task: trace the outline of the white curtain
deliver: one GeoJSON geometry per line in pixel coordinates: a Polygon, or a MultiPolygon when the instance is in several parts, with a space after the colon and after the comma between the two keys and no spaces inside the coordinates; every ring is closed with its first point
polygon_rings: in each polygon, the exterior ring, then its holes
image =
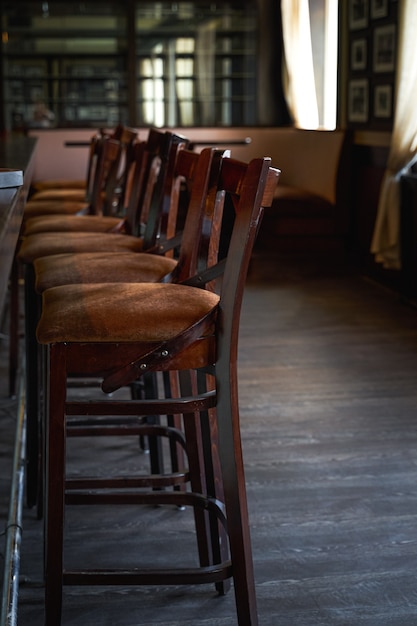
{"type": "Polygon", "coordinates": [[[401,269],[400,236],[400,176],[417,151],[417,55],[415,51],[415,43],[417,31],[417,5],[416,0],[400,0],[399,5],[398,36],[397,69],[394,122],[390,150],[387,167],[381,188],[377,215],[371,247],[376,261],[382,263],[386,269],[401,269]]]}
{"type": "Polygon", "coordinates": [[[198,99],[200,103],[200,109],[198,118],[201,124],[209,126],[215,124],[216,115],[214,94],[215,62],[215,53],[216,31],[218,24],[214,21],[208,21],[198,28],[197,32],[195,54],[195,74],[197,78],[196,85],[198,99]]]}
{"type": "Polygon", "coordinates": [[[308,0],[281,0],[282,23],[284,48],[285,66],[284,86],[286,94],[286,99],[296,127],[310,129],[317,129],[319,122],[317,100],[314,73],[313,55],[312,51],[310,21],[309,4],[308,0]]]}

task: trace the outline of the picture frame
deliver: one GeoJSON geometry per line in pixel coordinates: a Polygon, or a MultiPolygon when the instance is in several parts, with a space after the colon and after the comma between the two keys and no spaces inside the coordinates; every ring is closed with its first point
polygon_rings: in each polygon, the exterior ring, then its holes
{"type": "Polygon", "coordinates": [[[368,13],[369,15],[368,6],[368,0],[349,0],[349,26],[351,30],[356,30],[360,29],[367,28],[368,24],[368,13]]]}
{"type": "Polygon", "coordinates": [[[370,11],[372,19],[378,19],[382,18],[387,17],[388,13],[388,0],[371,0],[371,11],[370,11]]]}
{"type": "Polygon", "coordinates": [[[356,71],[365,70],[367,66],[367,41],[364,37],[359,39],[354,39],[351,44],[351,70],[356,71]]]}
{"type": "Polygon", "coordinates": [[[374,91],[374,117],[381,119],[390,119],[392,116],[392,93],[393,89],[391,84],[383,84],[375,86],[374,91]]]}
{"type": "Polygon", "coordinates": [[[389,72],[393,72],[395,68],[396,31],[395,24],[389,24],[374,29],[373,42],[373,69],[375,73],[389,72]]]}
{"type": "Polygon", "coordinates": [[[348,118],[349,122],[364,123],[368,122],[369,110],[369,84],[367,79],[357,79],[349,81],[348,96],[348,118]]]}

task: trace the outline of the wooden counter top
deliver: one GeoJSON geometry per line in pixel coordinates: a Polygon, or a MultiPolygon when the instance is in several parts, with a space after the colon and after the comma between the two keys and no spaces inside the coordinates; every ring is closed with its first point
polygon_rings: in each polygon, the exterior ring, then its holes
{"type": "Polygon", "coordinates": [[[3,309],[7,291],[8,281],[21,226],[24,208],[33,172],[36,139],[32,138],[8,136],[0,139],[0,168],[18,169],[23,171],[23,186],[19,187],[0,189],[0,314],[3,309]]]}

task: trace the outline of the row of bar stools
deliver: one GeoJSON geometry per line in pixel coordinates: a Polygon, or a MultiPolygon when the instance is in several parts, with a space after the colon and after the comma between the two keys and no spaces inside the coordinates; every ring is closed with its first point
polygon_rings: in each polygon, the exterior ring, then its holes
{"type": "MultiPolygon", "coordinates": [[[[158,255],[133,252],[114,255],[125,256],[113,281],[86,282],[80,281],[43,286],[40,321],[37,326],[37,339],[46,352],[43,386],[46,402],[42,439],[45,455],[46,495],[45,503],[46,525],[46,624],[57,626],[61,619],[63,584],[168,584],[214,582],[220,592],[224,589],[224,581],[233,578],[239,626],[257,624],[256,608],[239,425],[236,360],[240,308],[248,264],[263,206],[270,205],[278,174],[267,159],[256,159],[248,165],[229,158],[212,148],[198,154],[181,149],[176,156],[177,180],[192,178],[184,229],[178,258],[170,259],[171,268],[159,282],[144,282],[137,265],[131,280],[123,279],[123,263],[134,257],[156,264],[158,255]],[[194,507],[200,567],[158,570],[66,571],[63,563],[64,509],[69,504],[102,504],[107,503],[167,503],[194,507]],[[181,416],[182,442],[187,454],[189,469],[185,476],[191,486],[191,491],[177,490],[179,476],[111,477],[74,480],[66,475],[65,448],[69,416],[90,416],[85,433],[91,434],[91,421],[96,415],[101,420],[153,414],[181,416]],[[69,402],[66,392],[68,381],[73,376],[101,377],[105,393],[135,383],[145,372],[166,372],[171,382],[169,394],[164,398],[69,402]],[[233,231],[226,257],[218,263],[218,253],[225,197],[230,198],[235,211],[233,231]],[[175,489],[160,491],[161,486],[175,489]]],[[[39,279],[41,265],[52,268],[58,257],[51,255],[30,259],[39,279]]],[[[73,254],[69,267],[80,262],[81,254],[73,254]]],[[[143,424],[144,432],[149,433],[153,426],[143,424]]],[[[162,434],[159,424],[153,432],[162,434]]],[[[135,434],[142,425],[135,424],[135,434]]]]}
{"type": "MultiPolygon", "coordinates": [[[[62,181],[58,182],[52,181],[39,184],[41,189],[32,194],[25,207],[23,219],[23,230],[28,219],[35,216],[44,215],[73,215],[85,212],[93,214],[113,210],[116,204],[122,208],[126,186],[123,178],[119,181],[115,178],[113,169],[109,172],[103,167],[102,152],[103,140],[107,138],[115,139],[122,148],[119,157],[119,161],[124,162],[129,159],[133,143],[137,135],[135,130],[119,125],[110,133],[104,134],[101,130],[92,136],[90,143],[86,181],[62,181]]],[[[14,395],[18,358],[19,340],[18,327],[16,321],[19,316],[19,305],[18,288],[20,276],[18,263],[14,263],[10,286],[11,296],[11,321],[9,355],[9,381],[10,393],[14,395]]],[[[122,168],[123,173],[127,168],[122,168]]]]}
{"type": "MultiPolygon", "coordinates": [[[[28,220],[18,257],[25,267],[26,344],[27,366],[27,414],[28,426],[27,449],[27,501],[29,506],[34,506],[41,495],[39,459],[39,382],[38,378],[39,362],[35,331],[40,312],[39,303],[33,284],[33,261],[52,257],[48,267],[55,268],[50,279],[60,283],[97,280],[99,270],[103,280],[108,281],[117,274],[126,277],[137,269],[138,255],[134,255],[126,262],[125,257],[114,254],[127,251],[142,252],[154,248],[158,237],[162,235],[160,225],[167,203],[174,213],[178,199],[178,183],[172,184],[177,151],[184,146],[184,139],[175,134],[152,131],[147,142],[141,142],[136,145],[137,157],[133,165],[133,181],[129,195],[129,203],[124,220],[126,226],[121,230],[118,218],[103,216],[41,216],[28,220]],[[130,232],[140,232],[139,225],[145,213],[149,218],[142,237],[126,234],[130,232]],[[62,229],[56,232],[47,230],[51,225],[62,229]],[[74,221],[79,231],[72,230],[74,221]],[[171,198],[174,188],[176,195],[171,198]],[[85,222],[85,232],[81,230],[85,222]],[[69,254],[78,253],[75,257],[69,254]],[[60,258],[55,257],[60,252],[60,258]]],[[[172,260],[163,256],[154,256],[152,265],[147,263],[146,269],[152,272],[152,280],[159,280],[173,268],[172,260]]],[[[114,139],[105,139],[103,154],[114,143],[114,139]]]]}

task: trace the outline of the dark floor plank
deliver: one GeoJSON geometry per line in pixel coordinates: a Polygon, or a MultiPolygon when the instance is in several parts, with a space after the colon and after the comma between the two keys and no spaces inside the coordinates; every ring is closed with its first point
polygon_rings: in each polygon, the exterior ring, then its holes
{"type": "MultiPolygon", "coordinates": [[[[398,297],[344,268],[294,264],[256,257],[252,265],[242,312],[240,348],[240,405],[260,621],[261,626],[415,626],[417,622],[417,426],[417,311],[403,304],[398,297]]],[[[218,599],[210,586],[195,588],[85,589],[68,588],[65,593],[65,619],[63,625],[178,626],[231,626],[236,624],[233,594],[218,599]]],[[[137,557],[152,559],[152,548],[163,554],[153,533],[155,525],[177,537],[178,559],[183,546],[193,544],[192,520],[178,511],[163,509],[135,512],[119,509],[104,516],[95,513],[88,525],[76,510],[68,517],[74,528],[69,549],[71,555],[105,559],[124,550],[128,562],[137,557]],[[99,548],[112,535],[115,540],[107,557],[99,548]]],[[[19,626],[42,625],[42,528],[32,511],[26,511],[23,541],[21,598],[19,626]]],[[[138,466],[147,459],[139,456],[135,442],[102,442],[106,455],[122,459],[123,467],[138,466]]],[[[8,429],[7,400],[1,400],[1,429],[8,429]]],[[[74,451],[76,464],[89,447],[78,442],[74,451]]]]}

